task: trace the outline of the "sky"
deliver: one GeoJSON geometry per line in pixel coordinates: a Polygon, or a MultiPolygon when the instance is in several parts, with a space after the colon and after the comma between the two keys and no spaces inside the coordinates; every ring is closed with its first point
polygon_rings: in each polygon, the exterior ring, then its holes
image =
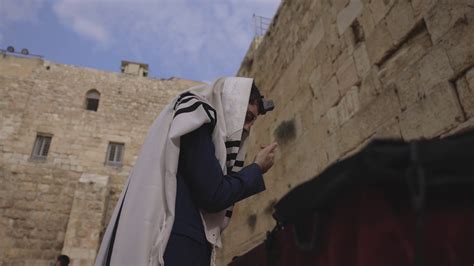
{"type": "Polygon", "coordinates": [[[44,59],[58,63],[92,68],[119,73],[121,60],[126,60],[149,64],[149,76],[155,78],[165,78],[176,77],[199,81],[210,82],[221,76],[235,76],[254,36],[253,14],[271,19],[276,12],[281,0],[0,0],[0,49],[5,49],[9,46],[13,46],[17,52],[26,47],[31,54],[43,55],[44,59]]]}

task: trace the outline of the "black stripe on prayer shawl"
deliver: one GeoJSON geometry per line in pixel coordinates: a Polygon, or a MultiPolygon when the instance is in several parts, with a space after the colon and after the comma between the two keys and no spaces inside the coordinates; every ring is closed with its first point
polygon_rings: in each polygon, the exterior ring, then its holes
{"type": "Polygon", "coordinates": [[[202,102],[197,102],[189,106],[184,108],[178,109],[175,113],[173,118],[174,118],[180,114],[184,113],[188,113],[193,111],[197,109],[198,107],[202,105],[202,102]]]}
{"type": "Polygon", "coordinates": [[[212,127],[212,131],[213,130],[217,122],[217,115],[216,110],[206,103],[201,101],[195,94],[188,92],[184,92],[186,93],[181,94],[177,100],[174,106],[174,111],[175,109],[176,111],[174,117],[175,117],[180,114],[183,113],[191,112],[195,110],[200,106],[198,105],[202,105],[211,122],[212,127]],[[198,101],[192,105],[181,109],[176,110],[178,108],[180,104],[183,104],[192,100],[192,99],[196,99],[198,101]]]}
{"type": "Polygon", "coordinates": [[[195,95],[189,92],[184,92],[186,93],[181,94],[177,100],[175,104],[173,109],[176,110],[176,107],[180,104],[182,99],[189,96],[193,97],[197,97],[195,95]]]}
{"type": "Polygon", "coordinates": [[[227,157],[226,161],[228,161],[235,160],[237,156],[237,153],[230,153],[226,155],[228,156],[227,157]]]}
{"type": "Polygon", "coordinates": [[[216,112],[211,106],[206,103],[199,101],[187,107],[181,108],[176,111],[173,118],[174,118],[179,115],[185,113],[189,113],[195,111],[199,106],[203,106],[203,108],[211,121],[211,123],[213,126],[214,127],[216,123],[216,117],[215,119],[216,113],[216,112]],[[212,112],[214,115],[214,116],[210,113],[212,112]]]}
{"type": "Polygon", "coordinates": [[[209,105],[205,103],[203,103],[203,105],[204,109],[211,120],[212,131],[213,129],[214,131],[215,126],[217,122],[217,115],[215,109],[213,108],[209,105]],[[211,115],[211,113],[212,111],[213,115],[211,115]]]}
{"type": "Polygon", "coordinates": [[[226,148],[235,147],[240,147],[240,141],[226,141],[225,144],[226,148]]]}
{"type": "Polygon", "coordinates": [[[234,166],[239,167],[243,167],[244,163],[244,161],[236,160],[234,164],[234,166]]]}
{"type": "Polygon", "coordinates": [[[203,102],[196,98],[197,101],[191,105],[183,108],[179,108],[179,105],[185,101],[186,99],[186,102],[190,100],[195,98],[196,97],[190,97],[192,98],[187,98],[178,103],[178,110],[176,110],[174,115],[173,118],[174,118],[179,115],[185,113],[189,113],[195,111],[201,105],[209,118],[212,127],[211,130],[214,130],[214,128],[217,122],[216,119],[216,112],[214,108],[213,108],[208,104],[203,102]]]}
{"type": "Polygon", "coordinates": [[[195,99],[199,101],[200,100],[196,97],[187,97],[185,98],[180,101],[179,101],[178,105],[181,104],[183,104],[193,99],[195,99]]]}

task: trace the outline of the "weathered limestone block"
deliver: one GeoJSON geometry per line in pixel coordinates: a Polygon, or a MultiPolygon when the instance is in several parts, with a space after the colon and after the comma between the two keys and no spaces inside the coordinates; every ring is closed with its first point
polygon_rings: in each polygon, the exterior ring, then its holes
{"type": "Polygon", "coordinates": [[[423,90],[422,85],[420,81],[420,75],[416,65],[408,67],[399,74],[397,78],[394,82],[400,102],[401,107],[402,111],[406,110],[406,109],[422,99],[423,95],[423,90]]]}
{"type": "Polygon", "coordinates": [[[387,27],[395,43],[397,44],[401,42],[415,26],[416,23],[415,16],[410,0],[397,0],[386,17],[387,27]]]}
{"type": "Polygon", "coordinates": [[[324,109],[327,110],[331,107],[338,102],[341,96],[339,90],[339,85],[336,76],[333,76],[329,81],[321,87],[322,94],[324,102],[324,109]]]}
{"type": "Polygon", "coordinates": [[[314,117],[316,115],[309,110],[312,110],[313,100],[311,91],[309,87],[301,89],[299,93],[295,97],[293,100],[296,106],[295,110],[296,126],[296,135],[297,139],[301,135],[306,134],[313,125],[314,117]]]}
{"type": "Polygon", "coordinates": [[[446,50],[451,65],[455,73],[458,74],[474,65],[474,49],[472,49],[474,41],[474,11],[472,7],[470,9],[466,8],[469,11],[460,19],[454,25],[448,32],[440,38],[440,45],[446,50]]]}
{"type": "Polygon", "coordinates": [[[352,23],[361,13],[363,9],[363,4],[361,0],[351,0],[349,4],[340,11],[337,16],[337,27],[339,35],[343,35],[344,32],[349,28],[352,23]]]}
{"type": "Polygon", "coordinates": [[[431,138],[440,135],[441,133],[449,130],[460,124],[460,122],[464,121],[464,117],[455,94],[454,89],[450,83],[446,81],[439,84],[433,89],[431,94],[425,95],[422,101],[404,111],[400,117],[400,127],[402,135],[405,140],[409,140],[422,137],[427,138],[431,138]]]}
{"type": "Polygon", "coordinates": [[[420,84],[423,88],[423,92],[429,90],[435,85],[443,81],[448,80],[454,76],[454,71],[451,66],[450,61],[444,49],[438,48],[434,48],[429,51],[420,61],[418,65],[418,69],[420,74],[420,84]]]}
{"type": "Polygon", "coordinates": [[[360,108],[359,99],[359,94],[358,87],[353,87],[343,96],[336,106],[332,107],[328,110],[326,114],[327,118],[331,121],[332,126],[328,127],[334,129],[340,126],[350,119],[360,108]]]}
{"type": "Polygon", "coordinates": [[[364,78],[369,73],[371,66],[367,51],[367,49],[365,43],[360,43],[354,51],[353,56],[354,57],[354,61],[357,71],[359,77],[364,78]]]}
{"type": "Polygon", "coordinates": [[[386,0],[382,1],[372,0],[369,3],[369,8],[373,16],[374,21],[375,25],[379,24],[386,15],[396,1],[394,0],[386,0]]]}
{"type": "MultiPolygon", "coordinates": [[[[394,48],[394,41],[389,31],[388,30],[386,21],[385,20],[378,23],[373,32],[366,38],[366,42],[367,50],[370,60],[371,64],[379,64],[382,60],[388,53],[392,49],[394,48]]],[[[382,2],[381,0],[376,2],[382,2]]]]}
{"type": "Polygon", "coordinates": [[[373,138],[390,139],[398,139],[398,140],[402,139],[402,137],[399,122],[399,118],[397,117],[391,118],[393,119],[388,120],[386,124],[378,128],[373,138]]]}
{"type": "MultiPolygon", "coordinates": [[[[380,71],[379,76],[383,84],[389,84],[395,80],[393,79],[398,79],[398,77],[407,67],[415,63],[426,54],[427,51],[432,45],[430,37],[425,27],[421,27],[415,34],[404,43],[387,59],[384,62],[380,67],[380,71]]],[[[417,71],[416,68],[412,70],[417,71]]]]}
{"type": "Polygon", "coordinates": [[[82,265],[92,265],[94,261],[100,242],[100,237],[102,230],[102,223],[105,215],[107,203],[109,176],[104,176],[93,174],[82,174],[78,185],[74,194],[74,199],[64,240],[63,254],[68,254],[74,265],[78,262],[82,265]],[[87,217],[87,219],[82,218],[87,217]]]}
{"type": "MultiPolygon", "coordinates": [[[[332,0],[332,4],[337,12],[338,11],[339,11],[346,7],[350,2],[350,0],[334,0],[333,2],[332,0]]],[[[319,1],[313,1],[316,2],[321,2],[319,1]]]]}
{"type": "Polygon", "coordinates": [[[337,68],[337,66],[333,63],[332,59],[330,59],[328,50],[327,48],[325,39],[324,38],[318,46],[317,49],[322,48],[320,51],[321,55],[320,61],[318,65],[322,66],[321,67],[321,79],[323,84],[329,81],[334,75],[337,68]]]}
{"type": "Polygon", "coordinates": [[[337,141],[340,154],[345,154],[356,148],[370,137],[374,135],[377,131],[377,129],[385,125],[388,120],[399,115],[400,113],[400,107],[396,93],[393,89],[387,89],[369,105],[365,106],[365,108],[358,111],[353,117],[337,130],[337,141]]]}
{"type": "Polygon", "coordinates": [[[439,0],[411,0],[411,2],[414,12],[416,19],[417,20],[423,17],[435,4],[439,2],[439,0]]]}
{"type": "Polygon", "coordinates": [[[359,87],[355,86],[348,91],[347,92],[341,100],[338,106],[338,116],[341,123],[342,124],[352,118],[352,116],[358,112],[360,108],[359,89],[359,87]]]}
{"type": "Polygon", "coordinates": [[[371,35],[376,26],[372,12],[371,12],[370,8],[367,7],[367,3],[363,1],[363,2],[365,6],[362,11],[362,12],[357,19],[361,26],[363,30],[364,36],[368,36],[371,35]]]}
{"type": "MultiPolygon", "coordinates": [[[[356,37],[354,29],[351,28],[350,30],[347,30],[343,33],[342,38],[344,41],[345,46],[345,50],[342,52],[348,55],[352,55],[353,54],[356,47],[356,44],[361,41],[359,41],[358,37],[356,37]]],[[[360,29],[360,25],[359,24],[358,29],[360,29]]]]}
{"type": "Polygon", "coordinates": [[[466,23],[467,17],[466,17],[471,11],[471,16],[474,9],[474,7],[469,5],[470,0],[463,1],[463,0],[448,2],[450,1],[440,0],[430,8],[426,13],[424,17],[427,26],[434,44],[437,43],[439,39],[458,23],[466,23]]]}
{"type": "Polygon", "coordinates": [[[310,49],[314,49],[321,41],[323,38],[325,34],[325,31],[323,22],[321,18],[320,18],[316,20],[313,30],[311,33],[311,34],[306,41],[307,42],[311,44],[311,45],[310,49]]]}
{"type": "Polygon", "coordinates": [[[342,63],[336,72],[336,75],[338,82],[339,95],[344,95],[352,86],[357,85],[360,79],[359,78],[357,70],[354,62],[354,58],[352,56],[348,56],[342,63]]]}
{"type": "Polygon", "coordinates": [[[314,97],[319,98],[323,97],[322,96],[321,94],[322,78],[322,72],[321,67],[319,64],[317,67],[312,70],[310,75],[308,79],[308,83],[313,92],[314,97]]]}
{"type": "Polygon", "coordinates": [[[342,38],[338,33],[337,27],[336,18],[331,15],[333,14],[327,13],[322,13],[321,17],[325,31],[325,36],[324,40],[327,46],[327,54],[331,61],[335,61],[339,55],[340,55],[344,48],[344,42],[342,38]]]}
{"type": "Polygon", "coordinates": [[[367,105],[369,104],[379,96],[382,91],[382,84],[379,79],[377,75],[378,70],[377,67],[372,67],[368,72],[367,76],[362,80],[361,85],[359,89],[359,99],[361,108],[363,108],[367,105]]]}

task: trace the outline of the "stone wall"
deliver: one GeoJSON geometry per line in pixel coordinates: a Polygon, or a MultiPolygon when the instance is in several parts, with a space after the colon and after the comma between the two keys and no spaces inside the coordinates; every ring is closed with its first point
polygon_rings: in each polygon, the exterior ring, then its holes
{"type": "Polygon", "coordinates": [[[303,0],[299,1],[283,1],[267,33],[256,50],[250,50],[242,65],[238,75],[254,77],[263,94],[276,102],[276,110],[259,119],[252,130],[248,159],[252,159],[261,145],[275,140],[280,143],[275,165],[265,177],[267,188],[265,192],[237,204],[230,226],[224,235],[224,247],[217,256],[221,264],[246,251],[262,241],[275,224],[271,217],[273,204],[294,186],[313,177],[331,164],[355,152],[373,138],[392,138],[405,140],[442,137],[474,126],[474,6],[471,0],[303,0]]]}
{"type": "Polygon", "coordinates": [[[89,265],[95,254],[103,228],[103,223],[108,221],[124,182],[136,158],[151,123],[165,105],[180,91],[200,83],[181,79],[159,80],[118,73],[108,73],[91,69],[57,64],[39,59],[18,57],[0,54],[0,253],[0,265],[48,265],[63,251],[72,258],[75,265],[89,265]],[[52,135],[52,141],[46,161],[31,159],[33,147],[38,132],[52,135]],[[125,145],[123,163],[121,167],[105,165],[108,142],[119,142],[125,145]],[[101,93],[97,112],[85,110],[85,95],[91,88],[101,93]]]}

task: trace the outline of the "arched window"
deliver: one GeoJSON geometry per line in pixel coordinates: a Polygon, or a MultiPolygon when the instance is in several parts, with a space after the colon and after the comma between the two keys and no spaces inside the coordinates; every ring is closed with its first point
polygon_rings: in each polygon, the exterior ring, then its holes
{"type": "Polygon", "coordinates": [[[93,89],[91,90],[89,90],[86,95],[86,100],[85,104],[86,110],[95,111],[97,111],[99,104],[100,97],[100,93],[97,90],[93,89]]]}

